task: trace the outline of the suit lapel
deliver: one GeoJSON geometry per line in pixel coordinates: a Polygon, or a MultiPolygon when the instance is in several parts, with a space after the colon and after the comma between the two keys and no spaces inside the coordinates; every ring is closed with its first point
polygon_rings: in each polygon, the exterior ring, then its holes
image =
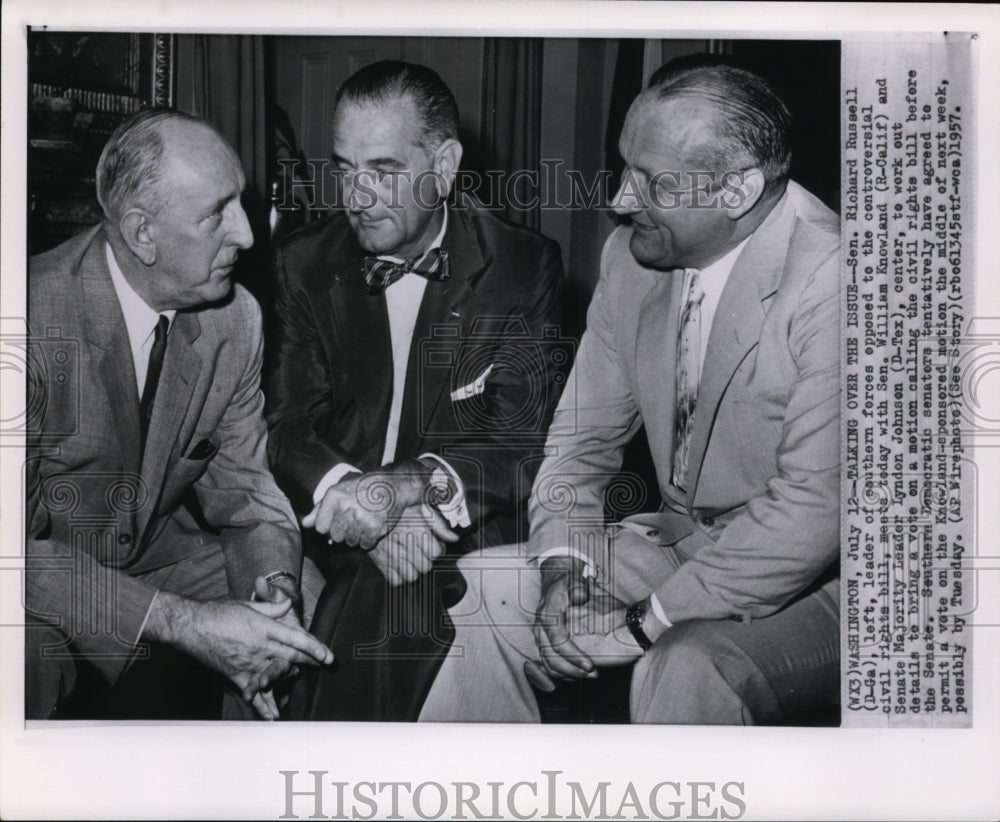
{"type": "MultiPolygon", "coordinates": [[[[184,445],[179,436],[203,362],[192,346],[200,334],[200,323],[195,313],[178,312],[168,337],[167,349],[155,399],[141,471],[141,475],[149,491],[151,501],[158,501],[167,472],[181,455],[178,451],[184,445]]],[[[138,531],[143,532],[156,505],[150,505],[140,510],[137,521],[138,531]]]]}
{"type": "Polygon", "coordinates": [[[390,328],[384,294],[370,297],[362,272],[364,253],[351,232],[347,231],[348,252],[344,254],[333,248],[323,262],[329,283],[328,296],[337,343],[334,349],[342,352],[342,364],[349,375],[361,419],[365,420],[369,431],[384,442],[384,431],[391,401],[393,377],[390,328]]]}
{"type": "Polygon", "coordinates": [[[107,439],[108,447],[120,449],[123,471],[138,475],[140,461],[139,420],[138,407],[139,399],[130,345],[122,311],[116,295],[107,263],[104,233],[98,231],[82,261],[80,270],[87,341],[100,350],[100,360],[96,365],[112,415],[111,426],[107,439]]]}
{"type": "Polygon", "coordinates": [[[459,344],[475,318],[466,315],[466,306],[473,295],[476,282],[492,261],[492,257],[479,238],[466,207],[450,211],[448,227],[441,247],[449,253],[449,280],[427,282],[415,325],[409,355],[397,450],[397,454],[415,453],[442,397],[450,384],[453,373],[452,367],[425,367],[426,341],[433,340],[433,349],[438,362],[455,363],[459,344]]]}
{"type": "Polygon", "coordinates": [[[728,279],[715,314],[703,364],[691,443],[691,457],[688,470],[689,506],[692,506],[712,426],[723,395],[737,368],[758,341],[766,313],[765,304],[776,291],[782,276],[795,214],[786,194],[755,232],[738,258],[728,279]]]}

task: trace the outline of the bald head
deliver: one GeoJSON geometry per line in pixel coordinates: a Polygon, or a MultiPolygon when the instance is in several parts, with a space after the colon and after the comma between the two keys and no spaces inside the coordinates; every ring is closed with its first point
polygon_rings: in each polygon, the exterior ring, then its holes
{"type": "Polygon", "coordinates": [[[225,299],[232,289],[230,276],[240,252],[253,246],[253,236],[240,199],[246,182],[238,158],[223,138],[207,123],[180,112],[148,111],[129,120],[116,131],[102,153],[97,170],[97,192],[105,214],[105,235],[123,274],[134,291],[155,311],[191,308],[225,299]]]}
{"type": "Polygon", "coordinates": [[[658,70],[629,110],[618,145],[626,166],[621,187],[611,202],[615,213],[631,220],[630,250],[639,263],[661,269],[704,268],[734,249],[763,222],[785,192],[790,158],[787,136],[789,118],[786,108],[759,76],[725,66],[707,66],[673,62],[658,70]]]}
{"type": "Polygon", "coordinates": [[[120,125],[105,146],[98,163],[96,173],[97,198],[109,223],[116,225],[128,210],[136,207],[155,215],[169,202],[177,166],[189,165],[192,160],[238,164],[235,155],[220,135],[206,122],[179,111],[147,110],[134,116],[120,125]]]}
{"type": "Polygon", "coordinates": [[[655,72],[639,99],[650,110],[656,106],[661,119],[682,156],[700,168],[713,171],[740,171],[752,168],[760,169],[769,188],[783,187],[788,175],[791,159],[789,136],[791,117],[785,105],[764,79],[750,72],[726,65],[708,65],[683,59],[668,63],[655,72]]]}

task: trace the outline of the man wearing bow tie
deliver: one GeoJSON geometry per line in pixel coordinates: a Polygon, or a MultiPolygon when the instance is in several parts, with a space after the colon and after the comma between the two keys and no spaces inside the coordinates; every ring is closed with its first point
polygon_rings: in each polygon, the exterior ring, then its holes
{"type": "Polygon", "coordinates": [[[446,572],[448,556],[519,538],[525,501],[540,458],[544,434],[560,389],[555,373],[566,352],[556,349],[563,277],[559,247],[540,235],[504,222],[467,201],[445,205],[462,155],[455,98],[433,70],[388,60],[368,66],[349,78],[338,92],[333,125],[334,153],[343,211],[292,234],[278,250],[275,322],[269,348],[268,388],[269,452],[275,476],[302,514],[306,533],[319,537],[307,546],[332,581],[314,629],[346,655],[328,676],[313,678],[306,713],[312,718],[414,719],[450,635],[440,628],[441,602],[452,576],[446,572]]]}
{"type": "MultiPolygon", "coordinates": [[[[240,199],[245,180],[236,155],[211,125],[178,111],[147,111],[125,122],[108,141],[96,170],[97,196],[104,212],[104,222],[31,261],[29,282],[30,366],[26,476],[26,717],[94,716],[96,698],[81,706],[81,663],[116,687],[127,670],[133,688],[117,687],[107,697],[111,716],[156,718],[175,695],[165,692],[136,694],[151,677],[145,657],[151,643],[170,646],[229,678],[264,718],[278,718],[271,685],[301,663],[330,663],[332,654],[302,628],[322,586],[316,568],[304,563],[294,514],[267,467],[260,376],[263,340],[259,305],[230,279],[236,258],[254,242],[240,199]],[[135,708],[120,710],[126,697],[135,708]]],[[[170,658],[163,647],[153,650],[154,659],[170,658]]]]}

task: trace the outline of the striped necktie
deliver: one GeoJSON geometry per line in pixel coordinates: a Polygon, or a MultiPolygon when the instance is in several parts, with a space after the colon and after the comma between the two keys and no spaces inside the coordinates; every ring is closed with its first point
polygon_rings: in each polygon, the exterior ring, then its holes
{"type": "Polygon", "coordinates": [[[672,484],[682,490],[686,489],[690,445],[701,370],[701,304],[704,294],[698,273],[689,269],[686,273],[688,279],[687,294],[681,315],[676,352],[676,414],[672,484]]]}

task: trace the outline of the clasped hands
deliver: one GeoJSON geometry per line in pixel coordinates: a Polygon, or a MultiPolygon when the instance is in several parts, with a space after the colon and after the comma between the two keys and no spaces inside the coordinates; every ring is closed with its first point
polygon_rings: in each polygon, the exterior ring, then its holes
{"type": "Polygon", "coordinates": [[[597,678],[599,668],[626,665],[641,657],[643,652],[626,625],[625,616],[629,604],[621,601],[584,575],[585,565],[582,560],[572,557],[549,557],[541,565],[541,598],[536,612],[533,630],[539,656],[539,662],[529,660],[524,663],[525,675],[533,686],[545,692],[551,692],[559,681],[597,678]]]}
{"type": "Polygon", "coordinates": [[[358,546],[367,551],[390,585],[394,586],[413,581],[430,571],[433,561],[444,552],[443,543],[455,543],[459,538],[430,504],[432,467],[417,459],[400,461],[376,471],[349,474],[327,490],[321,500],[302,521],[303,527],[312,527],[330,542],[358,546]]]}

